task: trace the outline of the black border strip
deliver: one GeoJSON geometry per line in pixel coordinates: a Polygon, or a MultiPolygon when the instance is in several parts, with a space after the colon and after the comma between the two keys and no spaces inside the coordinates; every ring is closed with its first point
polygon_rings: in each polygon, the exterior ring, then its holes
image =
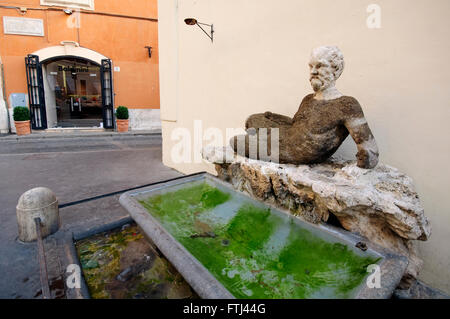
{"type": "Polygon", "coordinates": [[[62,208],[68,207],[95,200],[120,194],[141,188],[147,187],[164,183],[184,178],[198,175],[207,173],[204,171],[200,172],[199,172],[174,178],[147,184],[117,191],[92,197],[79,200],[67,203],[61,204],[57,207],[62,208]]]}

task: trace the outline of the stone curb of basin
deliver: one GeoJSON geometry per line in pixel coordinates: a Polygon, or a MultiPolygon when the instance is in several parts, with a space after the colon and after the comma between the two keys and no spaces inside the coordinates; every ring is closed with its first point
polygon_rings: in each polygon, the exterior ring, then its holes
{"type": "MultiPolygon", "coordinates": [[[[195,181],[203,179],[211,179],[225,187],[232,188],[229,184],[207,173],[198,173],[173,181],[164,182],[160,184],[142,188],[125,193],[119,199],[121,204],[144,232],[187,281],[200,297],[208,299],[225,298],[223,299],[234,298],[228,290],[192,255],[139,203],[139,199],[153,191],[191,181],[195,181]]],[[[394,290],[398,285],[407,266],[408,262],[406,257],[394,253],[374,243],[368,242],[366,247],[383,257],[380,267],[382,282],[382,286],[374,290],[363,283],[355,298],[360,299],[377,299],[390,298],[394,290]]],[[[364,239],[360,236],[329,225],[312,225],[312,226],[350,243],[352,246],[364,239]]],[[[275,209],[281,210],[272,204],[265,204],[275,209]]],[[[251,196],[243,192],[244,196],[251,196]]]]}

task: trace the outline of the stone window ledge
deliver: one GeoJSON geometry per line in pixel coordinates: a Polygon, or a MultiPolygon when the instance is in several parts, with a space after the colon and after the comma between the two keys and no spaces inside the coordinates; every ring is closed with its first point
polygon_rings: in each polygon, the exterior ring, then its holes
{"type": "Polygon", "coordinates": [[[40,4],[44,6],[57,6],[69,8],[81,9],[90,10],[94,10],[94,0],[40,0],[40,4]]]}

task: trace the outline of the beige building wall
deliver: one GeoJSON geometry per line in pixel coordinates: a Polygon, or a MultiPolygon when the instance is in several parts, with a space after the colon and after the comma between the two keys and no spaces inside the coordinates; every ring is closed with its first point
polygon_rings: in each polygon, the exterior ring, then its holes
{"type": "MultiPolygon", "coordinates": [[[[419,245],[425,265],[420,278],[427,283],[450,294],[450,210],[447,203],[450,187],[449,165],[450,161],[450,86],[449,41],[450,20],[447,15],[450,10],[450,0],[379,0],[375,2],[381,8],[381,28],[367,28],[368,6],[375,1],[353,0],[286,0],[282,1],[262,0],[159,0],[159,18],[161,109],[163,132],[163,160],[166,165],[185,173],[206,170],[213,172],[213,168],[205,164],[174,163],[171,154],[174,146],[180,143],[171,138],[175,128],[188,128],[194,139],[194,120],[202,120],[203,131],[211,126],[222,129],[243,127],[247,115],[268,110],[292,116],[296,111],[303,96],[311,92],[308,80],[308,60],[311,49],[321,45],[337,45],[343,50],[347,67],[337,85],[343,94],[354,96],[359,100],[379,145],[382,162],[398,168],[413,178],[427,215],[431,220],[433,232],[430,240],[419,245]],[[182,21],[188,17],[196,17],[201,23],[214,23],[214,43],[196,26],[188,26],[182,21]]],[[[349,137],[338,152],[347,158],[353,159],[357,149],[349,137]]]]}
{"type": "Polygon", "coordinates": [[[0,134],[8,133],[9,131],[9,126],[8,113],[5,100],[3,93],[3,65],[0,56],[0,134]]]}

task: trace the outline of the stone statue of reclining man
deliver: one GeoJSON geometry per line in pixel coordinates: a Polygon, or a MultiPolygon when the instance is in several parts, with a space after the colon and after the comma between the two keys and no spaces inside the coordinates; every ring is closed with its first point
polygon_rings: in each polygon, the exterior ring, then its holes
{"type": "Polygon", "coordinates": [[[363,168],[374,168],[378,162],[378,148],[359,103],[355,98],[343,95],[335,88],[335,83],[342,73],[344,66],[343,54],[337,47],[329,46],[317,47],[312,52],[310,62],[310,83],[315,93],[304,97],[297,112],[293,118],[269,112],[251,115],[246,121],[245,126],[248,133],[244,136],[235,136],[230,141],[231,146],[238,154],[255,159],[268,160],[257,152],[248,151],[252,144],[251,139],[256,140],[256,147],[260,148],[261,142],[267,144],[267,150],[271,149],[271,132],[273,128],[278,128],[278,163],[309,164],[323,162],[335,152],[350,133],[357,146],[357,166],[363,168]],[[262,128],[267,128],[267,134],[260,134],[262,128]],[[245,141],[245,148],[239,147],[239,143],[245,141]]]}

